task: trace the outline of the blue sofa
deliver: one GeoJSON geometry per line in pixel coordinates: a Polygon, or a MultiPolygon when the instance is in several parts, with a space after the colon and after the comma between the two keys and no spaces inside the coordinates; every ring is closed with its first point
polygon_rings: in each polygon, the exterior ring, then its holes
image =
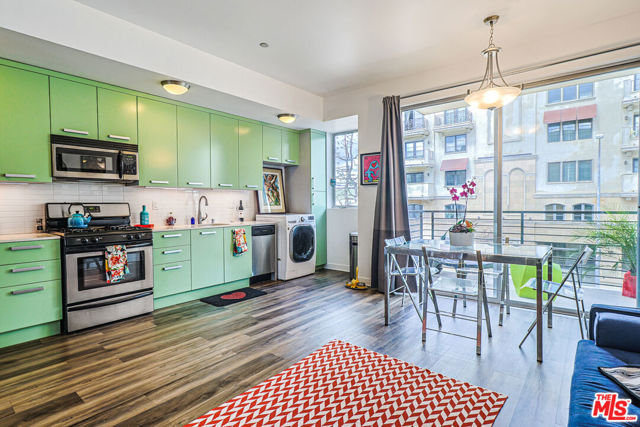
{"type": "Polygon", "coordinates": [[[602,417],[592,419],[591,415],[595,393],[600,392],[617,392],[620,398],[630,399],[631,397],[620,387],[600,372],[597,367],[613,367],[632,364],[640,365],[640,309],[618,307],[602,305],[593,305],[590,311],[589,339],[579,341],[575,358],[574,370],[571,385],[571,398],[569,416],[569,427],[586,426],[640,426],[640,407],[637,402],[633,402],[629,407],[628,415],[637,415],[639,421],[634,423],[608,422],[602,417]]]}

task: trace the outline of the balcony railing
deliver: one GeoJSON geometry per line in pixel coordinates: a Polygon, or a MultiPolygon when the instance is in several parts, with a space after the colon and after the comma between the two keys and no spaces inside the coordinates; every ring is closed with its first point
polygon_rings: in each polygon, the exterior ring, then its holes
{"type": "Polygon", "coordinates": [[[403,128],[404,132],[417,132],[424,131],[428,130],[428,122],[423,116],[413,117],[409,117],[404,119],[403,124],[403,128]]]}
{"type": "Polygon", "coordinates": [[[417,157],[413,157],[405,158],[405,166],[409,167],[414,166],[435,166],[435,156],[433,150],[427,150],[424,152],[424,156],[417,157]]]}
{"type": "MultiPolygon", "coordinates": [[[[502,225],[503,237],[509,237],[510,242],[514,244],[532,243],[547,244],[553,246],[553,262],[560,264],[563,271],[567,271],[580,250],[586,245],[590,245],[595,251],[586,269],[582,271],[582,283],[590,299],[589,303],[600,302],[621,305],[634,306],[636,301],[632,298],[622,296],[623,277],[630,267],[623,257],[622,247],[602,245],[590,235],[596,230],[612,223],[614,218],[636,223],[637,219],[637,211],[622,211],[610,212],[596,211],[566,210],[550,212],[544,211],[504,211],[502,225]]],[[[453,211],[435,210],[427,210],[420,212],[411,212],[410,225],[412,239],[436,239],[445,238],[448,230],[455,222],[453,211]]],[[[493,211],[469,211],[466,218],[473,221],[477,240],[491,241],[493,237],[493,211]]]]}
{"type": "Polygon", "coordinates": [[[407,195],[408,199],[413,200],[425,200],[432,199],[434,195],[434,184],[430,183],[407,183],[407,195]]]}
{"type": "Polygon", "coordinates": [[[472,113],[465,109],[463,110],[456,110],[452,112],[443,112],[435,114],[434,131],[443,132],[449,130],[454,130],[456,131],[462,129],[471,130],[473,127],[473,118],[472,113]]]}

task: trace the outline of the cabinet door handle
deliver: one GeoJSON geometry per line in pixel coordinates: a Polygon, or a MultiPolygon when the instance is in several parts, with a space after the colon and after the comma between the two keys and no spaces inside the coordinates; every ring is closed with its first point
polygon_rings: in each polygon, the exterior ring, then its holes
{"type": "Polygon", "coordinates": [[[150,183],[155,184],[169,184],[169,181],[159,180],[150,180],[150,183]]]}
{"type": "Polygon", "coordinates": [[[63,132],[77,134],[84,135],[88,135],[89,133],[88,131],[72,129],[68,128],[62,128],[63,132]]]}
{"type": "Polygon", "coordinates": [[[201,231],[200,234],[203,235],[210,235],[217,234],[217,232],[215,231],[201,231]]]}
{"type": "Polygon", "coordinates": [[[286,158],[285,162],[290,163],[295,163],[295,160],[287,159],[286,158]]]}
{"type": "Polygon", "coordinates": [[[45,266],[36,266],[32,267],[28,267],[12,269],[11,272],[14,273],[28,272],[32,271],[43,270],[45,269],[45,266]]]}
{"type": "Polygon", "coordinates": [[[247,188],[257,189],[258,187],[258,185],[252,185],[248,184],[244,186],[247,188]]]}
{"type": "Polygon", "coordinates": [[[179,250],[166,250],[161,253],[163,254],[173,254],[180,253],[184,250],[181,249],[177,249],[179,250]]]}
{"type": "Polygon", "coordinates": [[[13,251],[29,250],[42,249],[43,247],[43,245],[31,245],[29,246],[18,246],[10,247],[10,250],[13,251]]]}
{"type": "Polygon", "coordinates": [[[129,141],[131,140],[131,138],[127,136],[123,136],[111,134],[108,135],[108,137],[112,139],[122,140],[129,141]]]}
{"type": "Polygon", "coordinates": [[[230,184],[222,183],[218,185],[221,187],[232,187],[233,185],[234,184],[230,184]]]}
{"type": "Polygon", "coordinates": [[[268,158],[267,156],[268,160],[276,161],[280,159],[277,157],[268,156],[268,158]]]}
{"type": "Polygon", "coordinates": [[[8,178],[16,178],[31,179],[35,179],[37,175],[33,174],[15,174],[5,173],[4,176],[8,178]]]}
{"type": "Polygon", "coordinates": [[[181,234],[165,234],[161,236],[163,237],[161,238],[175,238],[180,237],[183,235],[181,234]]]}
{"type": "Polygon", "coordinates": [[[311,185],[312,190],[316,189],[315,188],[315,177],[311,177],[312,184],[311,185]]]}
{"type": "Polygon", "coordinates": [[[201,182],[187,182],[188,185],[201,186],[202,186],[205,184],[201,182]]]}
{"type": "Polygon", "coordinates": [[[44,287],[40,286],[38,287],[32,288],[19,290],[13,291],[10,292],[11,295],[18,295],[32,293],[42,291],[44,291],[44,287]]]}
{"type": "Polygon", "coordinates": [[[181,265],[177,265],[179,266],[163,267],[163,271],[167,271],[180,269],[184,266],[181,265]]]}

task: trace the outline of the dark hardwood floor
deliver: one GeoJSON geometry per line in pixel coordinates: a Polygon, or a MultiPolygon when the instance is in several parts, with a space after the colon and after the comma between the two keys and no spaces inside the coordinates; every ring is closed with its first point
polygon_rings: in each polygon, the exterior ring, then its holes
{"type": "MultiPolygon", "coordinates": [[[[197,301],[159,310],[150,315],[67,336],[57,336],[0,350],[0,425],[182,425],[284,369],[333,339],[340,339],[508,395],[508,399],[495,425],[566,425],[570,380],[576,343],[580,335],[575,318],[555,316],[553,329],[545,329],[545,363],[536,363],[534,338],[529,338],[521,350],[516,346],[534,315],[531,311],[514,309],[502,328],[497,326],[497,307],[491,306],[494,334],[490,340],[484,336],[482,357],[475,356],[475,341],[430,331],[424,347],[420,339],[420,324],[409,302],[401,309],[398,296],[393,299],[393,323],[384,327],[381,294],[371,291],[355,291],[344,288],[345,274],[325,271],[285,283],[255,286],[267,291],[267,295],[220,309],[197,301]]],[[[444,328],[473,335],[474,323],[444,319],[444,328]]],[[[474,313],[474,303],[466,309],[474,313]]],[[[451,303],[441,298],[442,306],[451,303]]],[[[432,327],[436,318],[429,316],[432,327]]]]}

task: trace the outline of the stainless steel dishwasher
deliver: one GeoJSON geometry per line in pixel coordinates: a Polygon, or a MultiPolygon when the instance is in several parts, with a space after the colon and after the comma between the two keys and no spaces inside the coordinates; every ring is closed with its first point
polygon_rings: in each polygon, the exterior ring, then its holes
{"type": "Polygon", "coordinates": [[[252,228],[252,282],[271,279],[275,278],[276,268],[276,242],[275,225],[269,224],[267,225],[254,225],[252,228]]]}

